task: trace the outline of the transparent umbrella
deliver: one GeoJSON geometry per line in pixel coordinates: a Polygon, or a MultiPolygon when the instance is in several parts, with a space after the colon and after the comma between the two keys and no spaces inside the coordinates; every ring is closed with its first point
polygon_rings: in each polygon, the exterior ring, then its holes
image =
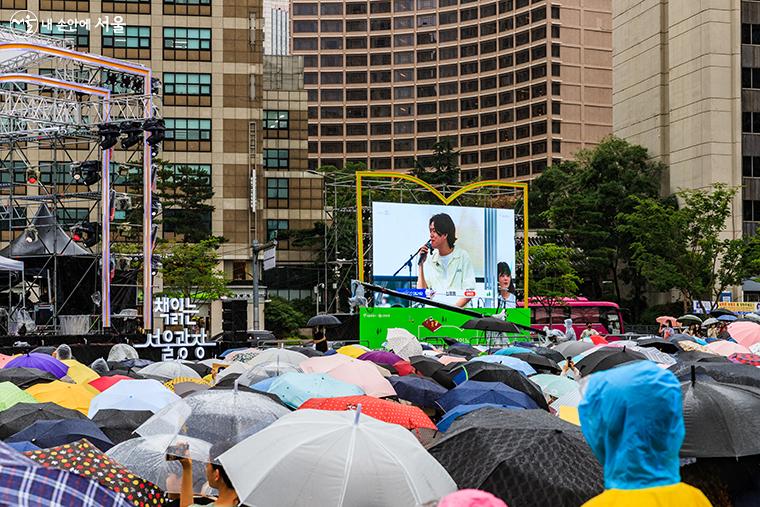
{"type": "Polygon", "coordinates": [[[387,339],[388,347],[396,354],[406,360],[413,356],[422,354],[422,346],[415,336],[405,329],[399,328],[392,328],[388,330],[387,339]]]}
{"type": "Polygon", "coordinates": [[[285,414],[290,413],[287,409],[264,395],[232,389],[234,390],[212,390],[195,393],[183,399],[166,406],[134,431],[140,435],[149,439],[155,438],[154,445],[170,454],[179,453],[173,447],[183,444],[190,438],[206,444],[194,447],[192,443],[186,451],[193,460],[207,461],[212,447],[218,444],[232,445],[266,427],[285,414]],[[175,436],[169,440],[159,436],[170,434],[175,436]]]}
{"type": "Polygon", "coordinates": [[[309,357],[301,353],[285,349],[273,348],[271,349],[266,349],[254,358],[247,362],[249,366],[255,366],[270,363],[289,364],[293,366],[299,366],[301,362],[305,361],[309,357]]]}
{"type": "Polygon", "coordinates": [[[178,361],[163,361],[148,365],[138,371],[141,376],[158,380],[163,382],[169,380],[180,377],[200,378],[200,375],[193,369],[178,361]]]}
{"type": "Polygon", "coordinates": [[[268,378],[279,376],[289,372],[298,373],[302,373],[302,370],[296,366],[287,363],[271,362],[259,364],[250,368],[238,378],[239,384],[249,387],[254,384],[268,378]]]}

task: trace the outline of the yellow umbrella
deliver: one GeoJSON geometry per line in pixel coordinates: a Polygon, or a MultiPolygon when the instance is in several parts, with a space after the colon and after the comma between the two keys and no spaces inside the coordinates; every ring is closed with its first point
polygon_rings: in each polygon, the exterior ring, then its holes
{"type": "Polygon", "coordinates": [[[171,391],[174,392],[175,390],[174,388],[176,384],[183,383],[187,382],[194,383],[205,386],[210,386],[210,382],[209,382],[204,379],[195,378],[187,377],[177,377],[164,383],[164,386],[171,391]]]}
{"type": "Polygon", "coordinates": [[[91,401],[95,394],[90,390],[79,384],[72,384],[60,381],[54,381],[49,383],[37,384],[25,390],[40,402],[51,402],[63,407],[79,411],[87,415],[91,401]]]}
{"type": "Polygon", "coordinates": [[[357,346],[353,345],[348,345],[337,349],[337,353],[343,354],[353,358],[357,358],[367,352],[367,350],[357,346]]]}
{"type": "Polygon", "coordinates": [[[577,407],[567,406],[559,406],[559,415],[560,419],[575,425],[580,426],[579,412],[577,407]]]}
{"type": "Polygon", "coordinates": [[[74,359],[66,359],[61,361],[70,367],[67,374],[76,384],[85,384],[100,377],[94,370],[74,359]]]}

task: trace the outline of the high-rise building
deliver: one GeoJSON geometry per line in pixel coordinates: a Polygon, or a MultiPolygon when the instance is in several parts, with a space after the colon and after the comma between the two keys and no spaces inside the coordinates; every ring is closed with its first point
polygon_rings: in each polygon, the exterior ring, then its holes
{"type": "Polygon", "coordinates": [[[644,2],[626,0],[615,2],[613,25],[613,69],[614,73],[613,118],[614,130],[617,135],[644,146],[669,166],[663,186],[670,192],[686,189],[706,188],[717,181],[742,188],[734,203],[734,213],[725,230],[726,237],[756,234],[760,223],[760,2],[733,0],[708,6],[698,2],[644,2]]]}
{"type": "Polygon", "coordinates": [[[365,162],[370,169],[407,171],[430,155],[435,141],[446,137],[461,153],[462,179],[483,178],[529,179],[556,160],[570,157],[578,149],[591,146],[611,132],[611,0],[500,0],[382,0],[374,1],[313,2],[295,1],[291,6],[291,52],[303,56],[309,107],[309,163],[312,168],[327,164],[341,166],[347,161],[365,162]]]}

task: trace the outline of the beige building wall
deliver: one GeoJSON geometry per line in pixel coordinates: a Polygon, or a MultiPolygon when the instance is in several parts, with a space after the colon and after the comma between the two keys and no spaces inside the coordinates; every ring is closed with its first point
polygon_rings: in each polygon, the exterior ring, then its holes
{"type": "MultiPolygon", "coordinates": [[[[663,185],[663,192],[672,193],[682,189],[705,188],[718,181],[735,187],[742,185],[741,117],[740,0],[696,2],[685,0],[615,0],[613,16],[613,127],[615,135],[644,146],[669,166],[663,185]]],[[[740,237],[742,232],[741,195],[734,202],[734,212],[725,232],[728,237],[740,237]]]]}

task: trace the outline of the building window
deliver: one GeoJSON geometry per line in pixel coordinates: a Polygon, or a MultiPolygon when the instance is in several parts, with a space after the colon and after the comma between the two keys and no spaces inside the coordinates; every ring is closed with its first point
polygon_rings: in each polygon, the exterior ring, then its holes
{"type": "Polygon", "coordinates": [[[195,50],[211,50],[211,29],[207,28],[195,28],[165,27],[163,32],[164,40],[164,49],[195,50]]]}
{"type": "Polygon", "coordinates": [[[64,208],[56,208],[56,214],[57,220],[60,225],[65,227],[73,225],[80,222],[89,220],[89,208],[78,208],[66,207],[64,208]]]}
{"type": "Polygon", "coordinates": [[[741,44],[752,44],[756,45],[760,44],[760,24],[756,24],[742,23],[741,30],[741,44]]]}
{"type": "Polygon", "coordinates": [[[760,178],[760,156],[744,156],[742,159],[742,169],[743,177],[751,177],[760,178]]]}
{"type": "Polygon", "coordinates": [[[289,149],[264,149],[264,167],[268,169],[287,169],[289,165],[289,149]]]}
{"type": "MultiPolygon", "coordinates": [[[[211,6],[211,0],[164,0],[164,4],[185,5],[204,5],[211,6]]],[[[141,2],[147,0],[137,0],[141,2]]],[[[134,0],[127,0],[130,1],[136,1],[134,0]]]]}
{"type": "Polygon", "coordinates": [[[211,188],[211,174],[212,166],[209,164],[166,164],[161,175],[160,175],[164,183],[174,186],[174,190],[180,186],[202,188],[200,187],[211,188]]]}
{"type": "Polygon", "coordinates": [[[67,24],[65,30],[63,25],[54,24],[52,25],[46,25],[40,24],[39,26],[41,34],[72,41],[77,48],[89,48],[89,43],[90,33],[88,28],[82,26],[70,27],[67,24]]]}
{"type": "Polygon", "coordinates": [[[289,220],[281,220],[269,219],[266,221],[267,231],[267,239],[269,240],[276,239],[278,231],[287,231],[289,228],[289,220]]]}
{"type": "Polygon", "coordinates": [[[165,119],[166,133],[166,139],[173,141],[211,141],[211,119],[171,118],[165,119]]]}
{"type": "Polygon", "coordinates": [[[289,127],[289,115],[288,111],[284,111],[264,110],[264,129],[269,130],[287,130],[289,127]]]}
{"type": "MultiPolygon", "coordinates": [[[[70,174],[70,163],[47,161],[41,161],[39,164],[40,177],[39,178],[40,182],[45,185],[64,185],[73,184],[74,181],[70,174]]],[[[99,168],[100,164],[96,162],[99,168]]]]}
{"type": "Polygon", "coordinates": [[[742,208],[743,208],[743,221],[749,221],[760,222],[760,200],[744,200],[742,208]]]}
{"type": "Polygon", "coordinates": [[[165,95],[188,95],[211,96],[211,74],[187,73],[163,73],[163,90],[165,95]]]}
{"type": "Polygon", "coordinates": [[[150,40],[151,30],[149,26],[124,26],[122,34],[114,34],[114,27],[103,27],[102,34],[102,46],[105,48],[119,48],[142,49],[150,49],[150,40]]]}
{"type": "MultiPolygon", "coordinates": [[[[266,178],[267,190],[267,200],[287,200],[289,196],[289,180],[286,178],[266,178]]],[[[272,203],[276,205],[279,203],[272,203]]],[[[270,206],[269,202],[267,206],[270,206]]]]}

